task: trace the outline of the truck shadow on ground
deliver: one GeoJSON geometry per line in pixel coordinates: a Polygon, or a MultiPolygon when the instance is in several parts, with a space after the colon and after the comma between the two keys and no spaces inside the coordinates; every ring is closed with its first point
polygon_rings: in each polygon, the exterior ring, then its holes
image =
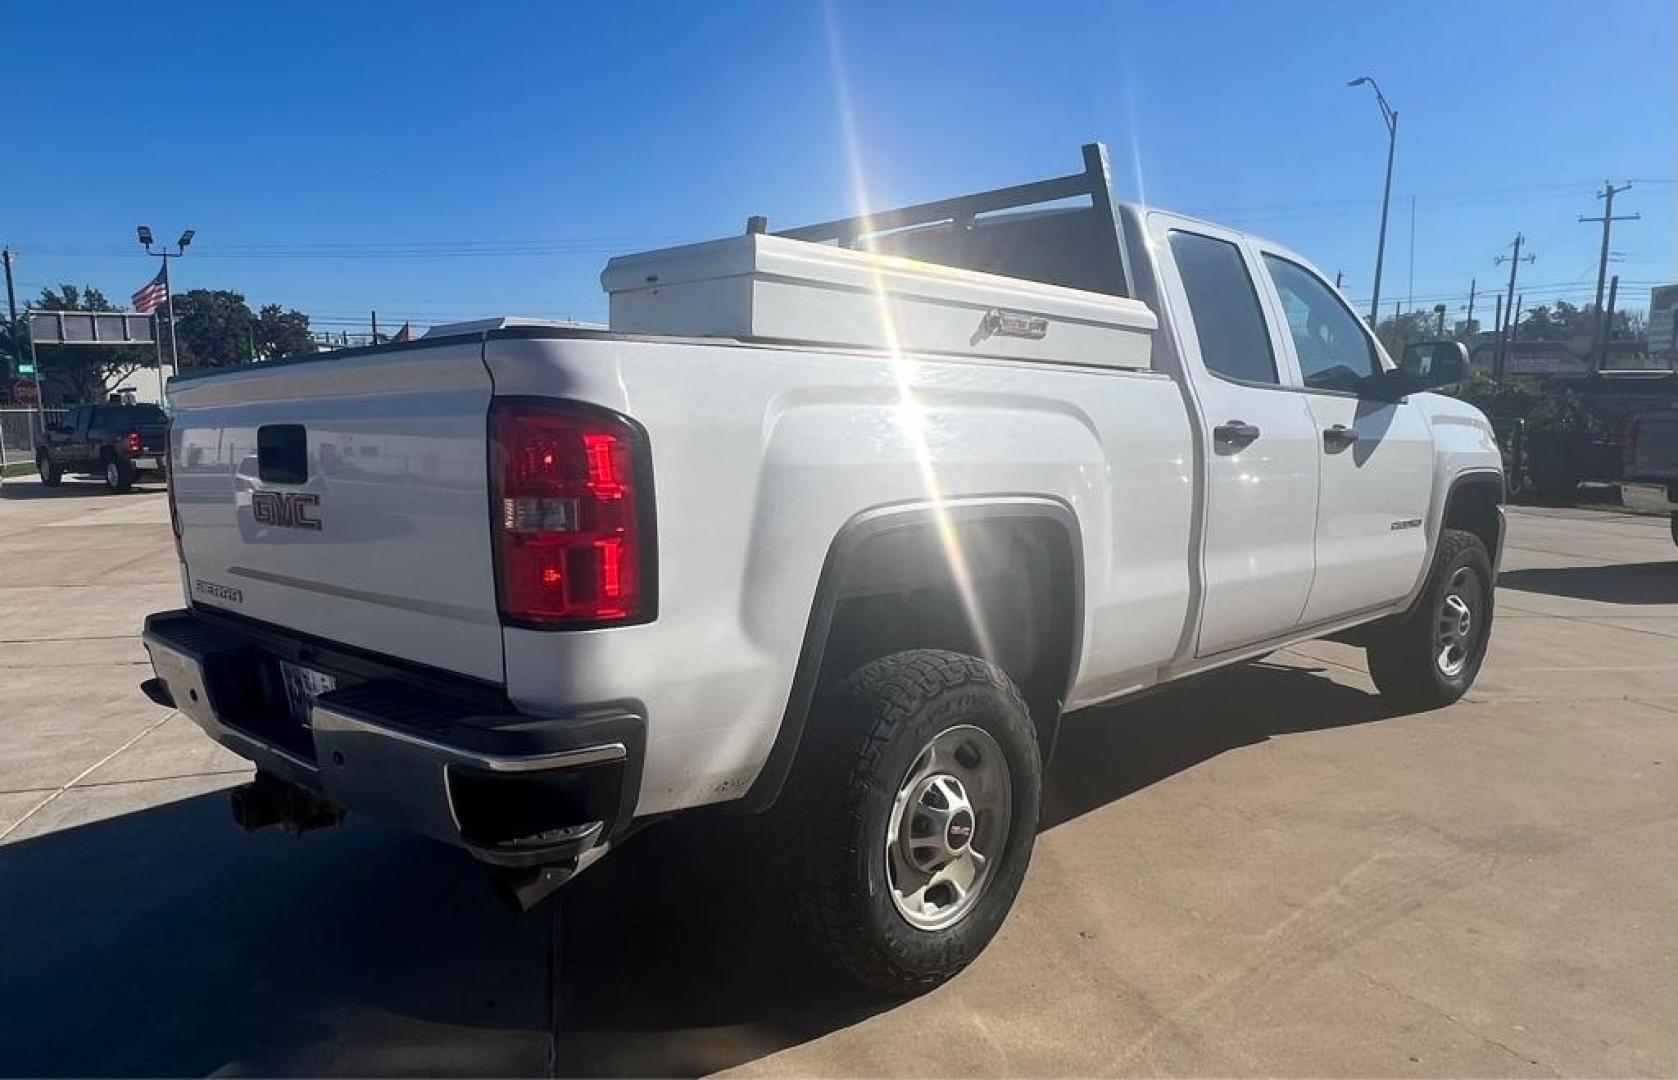
{"type": "Polygon", "coordinates": [[[1498,575],[1498,587],[1525,592],[1626,605],[1678,604],[1678,559],[1657,562],[1609,564],[1605,565],[1505,570],[1498,575]]]}
{"type": "MultiPolygon", "coordinates": [[[[107,490],[102,480],[79,481],[72,478],[66,478],[59,487],[48,486],[31,477],[25,480],[11,479],[0,485],[0,499],[18,501],[86,497],[100,494],[122,497],[107,490]]],[[[120,495],[155,493],[165,490],[162,484],[144,486],[137,484],[120,495]]]]}
{"type": "MultiPolygon", "coordinates": [[[[754,1060],[860,1021],[895,1004],[852,988],[819,966],[786,927],[784,913],[801,899],[783,892],[765,866],[763,820],[698,814],[653,827],[561,892],[558,903],[518,917],[494,901],[481,871],[456,853],[395,831],[358,823],[305,837],[237,833],[218,792],[0,847],[0,1072],[20,1075],[529,1074],[694,1075],[754,1060]]],[[[1391,715],[1378,699],[1296,667],[1248,665],[1140,702],[1069,716],[1048,784],[1044,828],[1052,828],[1222,753],[1281,734],[1361,723],[1391,715]]]]}
{"type": "MultiPolygon", "coordinates": [[[[561,1074],[690,1076],[728,1068],[804,1042],[892,1007],[894,1003],[853,989],[826,972],[785,929],[784,910],[801,899],[783,892],[766,872],[760,822],[718,816],[719,830],[698,819],[654,827],[567,888],[558,1069],[561,1074]]],[[[1301,668],[1261,664],[1221,672],[1126,706],[1090,710],[1067,717],[1047,784],[1042,829],[1051,829],[1227,751],[1283,734],[1363,723],[1395,715],[1380,699],[1301,668]]]]}

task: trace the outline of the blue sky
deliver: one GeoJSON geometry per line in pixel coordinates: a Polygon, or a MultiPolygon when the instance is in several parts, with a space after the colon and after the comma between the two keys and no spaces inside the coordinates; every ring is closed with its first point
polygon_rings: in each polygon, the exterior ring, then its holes
{"type": "Polygon", "coordinates": [[[1371,73],[1402,115],[1383,309],[1413,289],[1417,305],[1460,304],[1478,277],[1483,321],[1506,271],[1491,260],[1522,229],[1538,262],[1521,268],[1528,305],[1557,297],[1589,302],[1600,233],[1575,217],[1598,212],[1601,180],[1636,181],[1615,208],[1643,219],[1615,226],[1623,307],[1646,306],[1648,284],[1678,280],[1678,89],[1672,0],[1613,3],[854,3],[769,3],[154,3],[142,22],[124,5],[10,5],[6,70],[16,155],[0,180],[0,241],[18,249],[21,294],[62,281],[87,282],[123,299],[154,271],[131,238],[138,221],[169,237],[192,225],[199,238],[176,272],[176,288],[226,287],[309,312],[319,329],[357,329],[375,307],[384,325],[508,313],[604,319],[598,274],[608,255],[733,233],[755,212],[780,227],[850,213],[855,206],[832,57],[841,57],[872,202],[885,206],[1077,170],[1081,142],[1108,141],[1125,196],[1253,229],[1303,252],[1360,299],[1369,296],[1386,136],[1373,95],[1345,80],[1371,73]],[[1410,196],[1416,196],[1414,267],[1409,263],[1410,196]]]}

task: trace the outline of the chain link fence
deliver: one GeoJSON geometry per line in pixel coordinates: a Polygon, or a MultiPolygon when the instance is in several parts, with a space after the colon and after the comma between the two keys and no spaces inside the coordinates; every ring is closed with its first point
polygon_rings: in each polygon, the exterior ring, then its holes
{"type": "Polygon", "coordinates": [[[41,436],[42,425],[61,422],[69,410],[65,408],[49,408],[38,410],[31,408],[0,408],[0,476],[6,475],[15,466],[32,468],[35,460],[36,448],[41,436]]]}

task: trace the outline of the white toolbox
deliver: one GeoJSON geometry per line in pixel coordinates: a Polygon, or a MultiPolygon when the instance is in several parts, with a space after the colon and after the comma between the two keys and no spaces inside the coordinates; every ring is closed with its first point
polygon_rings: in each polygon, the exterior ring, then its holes
{"type": "Polygon", "coordinates": [[[1156,316],[1137,300],[758,233],[749,233],[726,239],[613,258],[600,277],[610,299],[610,327],[616,332],[782,341],[893,350],[911,354],[955,354],[1129,368],[1148,368],[1156,316]]]}

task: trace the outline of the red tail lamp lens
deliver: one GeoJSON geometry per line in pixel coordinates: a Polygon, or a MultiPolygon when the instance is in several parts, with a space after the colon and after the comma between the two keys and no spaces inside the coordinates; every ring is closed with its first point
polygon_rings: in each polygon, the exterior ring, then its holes
{"type": "Polygon", "coordinates": [[[508,621],[548,626],[605,624],[638,621],[650,614],[649,521],[644,521],[646,446],[642,432],[622,416],[579,403],[513,400],[498,401],[492,408],[491,424],[500,611],[508,621]]]}

